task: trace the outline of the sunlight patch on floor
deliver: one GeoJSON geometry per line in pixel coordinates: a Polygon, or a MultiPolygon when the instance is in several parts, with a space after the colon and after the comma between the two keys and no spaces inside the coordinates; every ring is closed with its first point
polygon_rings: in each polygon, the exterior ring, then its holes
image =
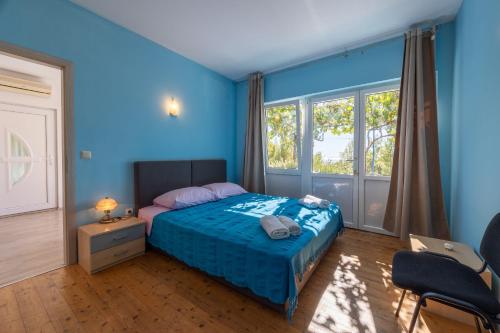
{"type": "Polygon", "coordinates": [[[308,328],[309,332],[347,332],[354,333],[377,332],[368,298],[366,294],[367,290],[366,284],[359,279],[356,274],[361,265],[359,258],[355,255],[341,255],[331,282],[326,289],[323,294],[308,328]]]}

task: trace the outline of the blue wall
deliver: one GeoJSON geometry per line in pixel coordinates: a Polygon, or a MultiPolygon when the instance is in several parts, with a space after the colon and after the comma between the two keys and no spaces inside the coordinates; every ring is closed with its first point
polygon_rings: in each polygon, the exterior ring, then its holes
{"type": "MultiPolygon", "coordinates": [[[[349,56],[337,55],[332,56],[266,75],[264,83],[265,87],[264,98],[266,102],[273,101],[340,89],[371,84],[399,78],[401,76],[404,47],[404,37],[399,37],[374,44],[349,52],[349,56]]],[[[454,22],[439,26],[436,40],[436,67],[438,71],[438,83],[439,99],[438,103],[441,161],[441,166],[443,177],[443,186],[447,204],[449,196],[451,147],[450,142],[451,131],[450,127],[452,95],[454,36],[455,31],[454,22]]],[[[236,178],[241,181],[246,126],[248,83],[244,81],[237,84],[236,101],[236,178]]]]}
{"type": "Polygon", "coordinates": [[[93,222],[95,214],[92,208],[101,196],[110,195],[123,204],[117,213],[123,214],[122,208],[133,204],[132,162],[138,160],[206,158],[227,158],[229,179],[234,179],[234,135],[235,83],[210,70],[133,33],[66,1],[52,0],[0,0],[0,40],[69,60],[74,64],[74,88],[75,154],[82,150],[92,150],[93,160],[80,160],[76,154],[76,200],[79,224],[93,222]],[[161,106],[163,99],[167,96],[173,96],[181,102],[181,115],[177,119],[167,116],[161,106]]]}
{"type": "Polygon", "coordinates": [[[452,195],[451,212],[452,234],[455,239],[468,243],[477,248],[486,227],[492,216],[500,210],[500,156],[498,147],[500,143],[500,106],[498,99],[500,92],[500,0],[465,0],[456,20],[456,42],[452,132],[453,145],[452,156],[452,195]]]}

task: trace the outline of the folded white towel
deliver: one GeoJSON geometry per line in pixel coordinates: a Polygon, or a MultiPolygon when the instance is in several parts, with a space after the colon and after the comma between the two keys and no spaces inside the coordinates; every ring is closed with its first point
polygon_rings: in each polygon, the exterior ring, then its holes
{"type": "Polygon", "coordinates": [[[330,201],[323,199],[310,195],[306,195],[305,197],[299,200],[299,204],[312,209],[318,208],[325,209],[329,207],[330,205],[330,201]]]}
{"type": "Polygon", "coordinates": [[[300,198],[298,202],[299,204],[310,209],[317,209],[319,207],[317,203],[313,201],[306,198],[300,198]]]}
{"type": "Polygon", "coordinates": [[[282,216],[278,216],[279,221],[286,227],[287,227],[291,235],[296,236],[300,235],[301,233],[301,228],[299,224],[289,217],[281,215],[282,216]]]}
{"type": "Polygon", "coordinates": [[[279,219],[275,216],[270,215],[266,215],[260,219],[260,223],[263,229],[264,229],[271,239],[283,239],[289,237],[290,233],[287,227],[282,224],[279,219]]]}

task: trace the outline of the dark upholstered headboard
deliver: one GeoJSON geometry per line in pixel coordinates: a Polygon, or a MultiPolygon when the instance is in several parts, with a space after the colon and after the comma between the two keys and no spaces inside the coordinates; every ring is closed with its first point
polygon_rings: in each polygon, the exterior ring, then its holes
{"type": "Polygon", "coordinates": [[[168,191],[184,187],[197,186],[218,182],[226,182],[226,160],[183,160],[181,161],[139,161],[134,163],[134,173],[135,207],[136,210],[153,204],[153,199],[158,196],[168,191]]]}

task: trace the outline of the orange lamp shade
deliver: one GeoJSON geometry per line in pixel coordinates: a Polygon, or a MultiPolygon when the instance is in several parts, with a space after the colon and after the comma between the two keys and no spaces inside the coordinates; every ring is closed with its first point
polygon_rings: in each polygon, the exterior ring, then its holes
{"type": "Polygon", "coordinates": [[[99,200],[96,205],[96,210],[101,211],[110,211],[116,208],[118,204],[114,199],[107,197],[104,198],[99,200]]]}

